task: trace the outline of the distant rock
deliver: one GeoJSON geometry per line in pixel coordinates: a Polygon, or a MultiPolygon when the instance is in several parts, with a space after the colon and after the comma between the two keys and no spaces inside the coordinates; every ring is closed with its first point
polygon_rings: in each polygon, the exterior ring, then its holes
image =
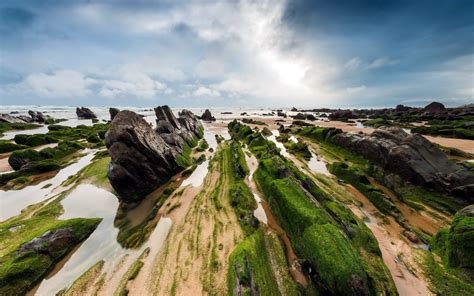
{"type": "Polygon", "coordinates": [[[300,120],[304,120],[306,119],[306,115],[302,113],[298,113],[294,116],[292,117],[295,119],[300,120]]]}
{"type": "Polygon", "coordinates": [[[97,117],[89,108],[85,107],[77,107],[76,109],[76,113],[79,119],[90,119],[97,118],[97,117]]]}
{"type": "Polygon", "coordinates": [[[105,138],[107,148],[112,160],[109,165],[108,176],[112,186],[118,194],[121,201],[131,203],[139,201],[151,192],[168,181],[172,176],[185,169],[185,165],[180,161],[180,157],[183,153],[183,143],[191,143],[194,137],[200,137],[202,133],[202,126],[192,112],[185,110],[179,113],[179,118],[175,117],[168,106],[154,108],[157,116],[157,129],[153,130],[149,123],[144,120],[140,115],[128,110],[120,111],[113,120],[105,138]]]}
{"type": "Polygon", "coordinates": [[[112,121],[115,117],[120,111],[118,108],[115,108],[111,107],[110,109],[109,107],[109,113],[112,121]]]}
{"type": "Polygon", "coordinates": [[[446,113],[447,111],[447,110],[443,104],[438,102],[433,102],[423,108],[424,112],[431,114],[436,113],[446,113]]]}
{"type": "Polygon", "coordinates": [[[450,161],[444,152],[443,152],[435,145],[419,134],[409,134],[398,128],[387,128],[385,129],[377,129],[370,135],[366,135],[347,133],[338,133],[332,137],[332,142],[361,155],[376,165],[380,167],[388,174],[395,174],[401,177],[401,179],[424,187],[428,190],[434,190],[463,198],[474,203],[474,176],[465,168],[450,161]]]}
{"type": "Polygon", "coordinates": [[[210,113],[209,109],[206,109],[202,115],[201,115],[200,119],[204,121],[214,121],[216,120],[214,116],[212,116],[211,111],[210,113]]]}
{"type": "Polygon", "coordinates": [[[248,115],[247,112],[243,112],[239,114],[242,116],[247,116],[248,115]]]}
{"type": "Polygon", "coordinates": [[[227,114],[225,115],[234,114],[232,112],[226,111],[224,112],[219,113],[222,114],[227,114]]]}
{"type": "Polygon", "coordinates": [[[350,119],[354,119],[358,117],[350,110],[338,110],[334,112],[332,112],[329,116],[329,118],[333,120],[350,119]]]}
{"type": "Polygon", "coordinates": [[[291,111],[293,112],[297,112],[299,110],[297,108],[293,107],[292,107],[291,111]]]}
{"type": "Polygon", "coordinates": [[[404,112],[409,110],[411,108],[406,106],[405,106],[401,104],[400,104],[396,106],[395,111],[400,112],[404,112]]]}
{"type": "Polygon", "coordinates": [[[280,110],[277,111],[277,116],[287,118],[287,114],[285,113],[280,110]]]}

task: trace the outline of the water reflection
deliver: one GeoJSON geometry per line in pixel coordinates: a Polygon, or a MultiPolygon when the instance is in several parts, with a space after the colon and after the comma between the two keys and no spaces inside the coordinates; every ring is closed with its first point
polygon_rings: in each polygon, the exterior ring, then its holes
{"type": "Polygon", "coordinates": [[[321,173],[326,175],[330,175],[329,171],[327,170],[326,163],[319,158],[316,154],[311,151],[311,157],[309,161],[308,162],[308,166],[312,172],[321,173]]]}
{"type": "Polygon", "coordinates": [[[70,177],[78,173],[83,168],[89,164],[94,156],[95,151],[92,151],[87,149],[83,152],[89,153],[76,162],[62,169],[52,178],[35,185],[29,186],[19,190],[10,190],[6,191],[0,190],[0,222],[14,216],[20,214],[22,209],[29,205],[40,202],[46,199],[64,191],[68,188],[63,187],[57,188],[59,185],[70,177]],[[46,187],[48,188],[43,187],[48,184],[53,184],[46,187]]]}
{"type": "Polygon", "coordinates": [[[207,160],[202,163],[198,165],[191,175],[186,179],[182,183],[181,187],[184,187],[188,185],[192,185],[193,187],[197,187],[201,186],[208,171],[209,160],[207,160]]]}

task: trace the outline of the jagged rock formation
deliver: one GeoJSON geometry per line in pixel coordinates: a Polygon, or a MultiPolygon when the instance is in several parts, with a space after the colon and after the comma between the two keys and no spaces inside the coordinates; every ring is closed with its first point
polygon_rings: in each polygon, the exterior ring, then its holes
{"type": "Polygon", "coordinates": [[[31,117],[31,120],[35,122],[43,123],[47,120],[51,118],[49,117],[51,116],[45,115],[41,112],[37,111],[29,110],[28,113],[31,117]]]}
{"type": "Polygon", "coordinates": [[[201,115],[200,119],[206,121],[214,121],[216,120],[214,116],[212,116],[211,111],[210,113],[209,109],[206,109],[202,115],[201,115]]]}
{"type": "Polygon", "coordinates": [[[196,138],[202,137],[202,126],[192,112],[183,109],[178,118],[175,117],[168,106],[154,108],[157,116],[157,129],[155,130],[139,115],[131,111],[125,110],[118,113],[113,120],[105,138],[108,151],[111,157],[108,174],[111,184],[119,195],[119,199],[125,202],[137,202],[152,191],[169,180],[172,176],[185,169],[186,165],[182,160],[185,145],[193,146],[196,138]]]}
{"type": "Polygon", "coordinates": [[[76,113],[78,117],[78,118],[83,119],[95,119],[97,118],[95,114],[89,108],[83,107],[77,107],[76,109],[76,113]]]}
{"type": "Polygon", "coordinates": [[[109,111],[111,119],[112,121],[115,117],[120,111],[118,108],[115,108],[111,107],[110,109],[109,107],[109,111]]]}
{"type": "Polygon", "coordinates": [[[361,155],[384,170],[386,174],[385,179],[390,183],[396,183],[400,178],[414,184],[422,186],[429,190],[433,190],[464,198],[471,202],[474,202],[474,176],[467,169],[448,160],[446,154],[425,138],[418,134],[409,134],[398,128],[388,128],[386,129],[377,129],[370,135],[366,135],[347,133],[338,133],[331,138],[332,142],[340,146],[347,148],[356,153],[361,155]]]}

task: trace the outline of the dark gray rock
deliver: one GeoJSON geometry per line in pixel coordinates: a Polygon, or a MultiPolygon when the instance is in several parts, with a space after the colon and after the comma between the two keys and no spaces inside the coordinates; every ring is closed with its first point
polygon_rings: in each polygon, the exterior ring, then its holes
{"type": "Polygon", "coordinates": [[[329,118],[332,119],[336,120],[345,119],[354,119],[358,117],[350,110],[337,110],[329,115],[329,118]]]}
{"type": "Polygon", "coordinates": [[[30,115],[33,122],[43,123],[48,119],[50,119],[50,116],[46,115],[45,116],[42,112],[30,110],[28,112],[29,116],[30,115]]]}
{"type": "Polygon", "coordinates": [[[77,107],[76,109],[76,113],[79,119],[93,119],[98,117],[89,109],[90,108],[85,107],[77,107]]]}
{"type": "Polygon", "coordinates": [[[120,111],[118,108],[115,108],[111,107],[110,109],[109,107],[109,113],[112,121],[115,117],[120,111]]]}
{"type": "Polygon", "coordinates": [[[423,111],[430,114],[442,113],[446,113],[447,111],[447,110],[443,104],[438,102],[433,102],[424,107],[423,111]]]}
{"type": "MultiPolygon", "coordinates": [[[[399,176],[404,180],[424,187],[428,190],[432,190],[452,195],[461,197],[471,202],[474,202],[474,176],[465,168],[450,161],[445,153],[421,135],[417,134],[409,134],[398,128],[388,128],[384,129],[377,129],[370,135],[364,135],[348,133],[339,133],[332,137],[332,142],[340,146],[347,148],[356,153],[361,155],[384,170],[388,174],[395,174],[399,176]]],[[[392,176],[390,181],[397,183],[398,181],[392,176]]]]}
{"type": "Polygon", "coordinates": [[[201,115],[200,119],[204,121],[214,121],[216,120],[214,116],[212,116],[211,111],[210,113],[209,109],[206,109],[202,115],[201,115]]]}
{"type": "Polygon", "coordinates": [[[20,255],[31,251],[37,253],[49,255],[53,255],[57,252],[63,250],[67,246],[74,242],[74,236],[72,228],[62,228],[56,230],[48,231],[41,236],[35,238],[28,242],[24,244],[17,250],[17,254],[20,255]]]}
{"type": "Polygon", "coordinates": [[[105,138],[107,148],[112,160],[109,165],[108,176],[112,186],[118,194],[120,200],[129,203],[140,201],[149,193],[165,183],[173,176],[185,168],[179,160],[179,156],[183,153],[183,147],[185,143],[191,144],[194,138],[202,136],[202,126],[192,112],[183,110],[177,119],[167,105],[155,108],[158,127],[155,131],[141,116],[131,111],[124,110],[118,113],[113,120],[105,138]]]}

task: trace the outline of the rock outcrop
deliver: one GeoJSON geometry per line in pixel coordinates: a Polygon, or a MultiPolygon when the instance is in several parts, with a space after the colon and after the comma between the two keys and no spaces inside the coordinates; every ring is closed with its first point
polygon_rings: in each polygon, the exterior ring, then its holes
{"type": "Polygon", "coordinates": [[[204,121],[214,121],[216,120],[214,116],[212,116],[211,111],[210,113],[209,109],[206,109],[202,115],[201,115],[200,119],[204,121]]]}
{"type": "Polygon", "coordinates": [[[111,119],[112,121],[115,117],[120,111],[118,108],[115,108],[111,107],[110,109],[109,107],[109,111],[111,119]]]}
{"type": "Polygon", "coordinates": [[[168,181],[172,176],[185,169],[187,164],[183,163],[184,145],[193,146],[196,138],[202,137],[202,126],[192,112],[185,110],[179,113],[179,118],[175,117],[168,106],[154,108],[157,116],[157,127],[154,131],[149,123],[144,120],[141,116],[131,111],[125,110],[118,113],[113,120],[105,138],[108,151],[111,157],[111,161],[109,165],[108,176],[112,186],[118,194],[120,200],[130,203],[140,201],[143,197],[168,181]]]}
{"type": "Polygon", "coordinates": [[[95,119],[97,118],[93,111],[86,107],[77,107],[76,109],[76,113],[79,119],[95,119]]]}
{"type": "Polygon", "coordinates": [[[394,174],[398,176],[403,180],[425,187],[428,190],[432,190],[460,197],[466,199],[471,202],[474,202],[474,176],[465,168],[450,161],[444,152],[421,135],[417,134],[409,134],[398,128],[389,128],[385,129],[377,129],[370,135],[366,135],[347,133],[338,133],[332,137],[332,142],[340,146],[347,148],[356,153],[361,155],[385,171],[387,180],[398,180],[389,174],[394,174]]]}

